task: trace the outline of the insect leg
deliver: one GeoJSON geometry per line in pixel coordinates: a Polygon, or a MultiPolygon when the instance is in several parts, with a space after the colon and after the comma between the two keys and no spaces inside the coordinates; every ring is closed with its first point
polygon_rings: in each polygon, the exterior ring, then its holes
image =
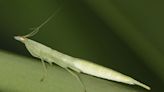
{"type": "Polygon", "coordinates": [[[76,77],[76,78],[80,83],[84,90],[84,92],[86,92],[86,88],[80,77],[81,76],[77,76],[79,75],[75,73],[71,70],[67,68],[65,69],[74,76],[76,77]]]}
{"type": "Polygon", "coordinates": [[[40,80],[41,82],[44,81],[44,80],[47,75],[47,68],[43,59],[41,59],[44,70],[44,74],[40,80]]]}

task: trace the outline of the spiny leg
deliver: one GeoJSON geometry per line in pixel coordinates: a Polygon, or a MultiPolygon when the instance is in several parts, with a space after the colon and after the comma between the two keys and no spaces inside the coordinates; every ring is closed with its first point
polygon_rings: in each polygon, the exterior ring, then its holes
{"type": "Polygon", "coordinates": [[[41,59],[44,70],[44,73],[41,79],[40,80],[41,82],[44,81],[44,80],[47,75],[47,68],[43,59],[41,59]]]}
{"type": "Polygon", "coordinates": [[[86,92],[86,88],[80,77],[81,76],[79,76],[71,70],[67,68],[65,69],[74,76],[76,77],[76,78],[80,83],[84,90],[84,92],[86,92]]]}

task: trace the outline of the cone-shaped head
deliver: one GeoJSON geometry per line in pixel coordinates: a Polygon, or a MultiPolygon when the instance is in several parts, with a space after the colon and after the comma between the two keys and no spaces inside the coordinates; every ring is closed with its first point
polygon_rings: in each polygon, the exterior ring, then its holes
{"type": "Polygon", "coordinates": [[[14,39],[19,41],[23,43],[25,42],[26,38],[21,36],[14,36],[14,39]]]}

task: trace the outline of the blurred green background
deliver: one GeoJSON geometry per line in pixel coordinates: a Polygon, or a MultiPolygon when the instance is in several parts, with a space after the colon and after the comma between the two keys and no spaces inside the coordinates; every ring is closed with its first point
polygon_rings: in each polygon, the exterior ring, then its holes
{"type": "Polygon", "coordinates": [[[163,42],[164,36],[164,11],[163,13],[164,5],[164,1],[160,0],[135,0],[137,1],[131,0],[1,0],[0,3],[0,45],[1,52],[6,51],[17,54],[27,56],[31,58],[31,56],[22,44],[14,40],[12,36],[19,35],[24,35],[30,32],[29,28],[37,27],[40,24],[54,12],[57,8],[62,7],[59,13],[48,23],[42,28],[41,28],[39,33],[30,39],[35,40],[48,46],[59,51],[75,57],[83,58],[113,69],[133,77],[151,86],[152,90],[149,92],[163,92],[164,82],[164,40],[163,42]]]}

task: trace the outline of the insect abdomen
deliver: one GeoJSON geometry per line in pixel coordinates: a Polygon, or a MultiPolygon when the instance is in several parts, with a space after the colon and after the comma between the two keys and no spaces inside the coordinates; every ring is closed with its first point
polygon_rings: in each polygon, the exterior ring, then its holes
{"type": "Polygon", "coordinates": [[[78,60],[74,62],[74,66],[80,70],[81,72],[94,76],[105,79],[115,81],[124,83],[132,85],[138,85],[147,89],[150,90],[150,87],[147,86],[137,81],[130,77],[125,75],[113,70],[99,65],[89,62],[85,60],[78,60]]]}

